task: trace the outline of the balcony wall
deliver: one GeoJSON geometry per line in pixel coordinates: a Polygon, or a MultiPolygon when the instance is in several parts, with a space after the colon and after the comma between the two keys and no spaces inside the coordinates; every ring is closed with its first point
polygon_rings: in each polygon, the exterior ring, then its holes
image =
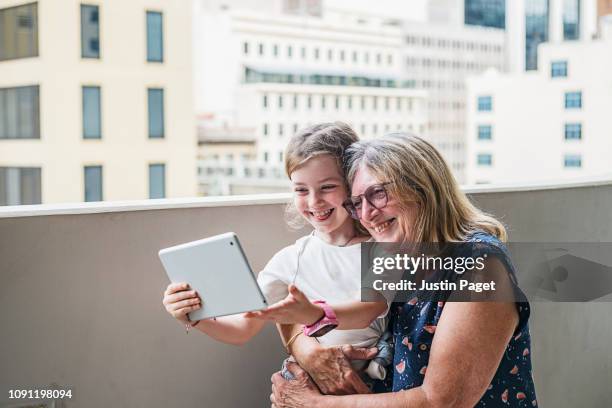
{"type": "MultiPolygon", "coordinates": [[[[185,330],[164,311],[160,300],[168,281],[156,254],[160,248],[232,230],[238,234],[255,270],[260,270],[277,249],[292,242],[301,233],[289,231],[282,220],[287,195],[224,199],[164,200],[135,203],[105,203],[101,205],[11,207],[0,209],[0,403],[8,401],[8,389],[50,386],[72,389],[73,398],[64,402],[65,407],[192,407],[268,407],[269,378],[285,357],[275,329],[268,328],[245,347],[221,345],[198,333],[185,334],[185,330]]],[[[534,374],[541,407],[607,407],[612,399],[612,335],[611,304],[602,302],[583,304],[534,304],[532,320],[534,374]]],[[[603,181],[572,185],[468,190],[473,200],[508,224],[512,241],[612,241],[612,182],[603,181]]]]}

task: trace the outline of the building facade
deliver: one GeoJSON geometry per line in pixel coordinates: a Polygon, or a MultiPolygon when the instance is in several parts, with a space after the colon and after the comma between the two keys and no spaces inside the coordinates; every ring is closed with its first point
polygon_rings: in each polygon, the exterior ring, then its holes
{"type": "Polygon", "coordinates": [[[0,205],[7,205],[193,196],[197,193],[196,162],[197,148],[192,100],[191,35],[191,6],[185,2],[142,0],[129,1],[107,0],[83,3],[75,0],[41,0],[34,2],[19,0],[0,0],[0,205]]]}
{"type": "Polygon", "coordinates": [[[506,3],[506,25],[509,69],[513,72],[518,72],[528,70],[538,70],[538,46],[543,43],[552,42],[587,40],[592,38],[596,34],[597,20],[597,6],[595,0],[514,0],[506,3]]]}
{"type": "Polygon", "coordinates": [[[604,175],[610,175],[612,171],[610,160],[612,149],[609,136],[612,125],[608,107],[612,105],[612,81],[609,74],[612,70],[612,24],[602,24],[603,31],[601,38],[581,41],[542,44],[539,49],[538,70],[508,75],[501,75],[492,72],[469,81],[468,103],[469,115],[468,159],[468,182],[473,183],[525,182],[604,175]]]}
{"type": "Polygon", "coordinates": [[[305,14],[265,14],[239,8],[212,7],[208,2],[201,2],[196,10],[196,103],[199,114],[209,119],[205,127],[253,129],[253,137],[256,141],[256,158],[247,163],[236,161],[234,168],[220,174],[209,169],[219,167],[202,160],[200,185],[211,185],[210,178],[225,177],[235,184],[245,184],[245,178],[260,179],[257,183],[263,191],[276,190],[280,179],[287,190],[289,184],[284,171],[283,151],[290,137],[300,129],[312,124],[325,121],[343,121],[351,125],[363,138],[374,137],[390,131],[401,130],[424,134],[426,122],[426,94],[403,82],[402,37],[400,27],[373,22],[338,21],[305,14]],[[268,179],[267,188],[261,179],[268,179]]]}

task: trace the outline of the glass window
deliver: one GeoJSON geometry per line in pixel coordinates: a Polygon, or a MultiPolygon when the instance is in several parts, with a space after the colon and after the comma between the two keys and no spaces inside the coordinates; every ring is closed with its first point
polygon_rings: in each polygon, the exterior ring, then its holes
{"type": "Polygon", "coordinates": [[[278,108],[281,109],[283,108],[283,97],[284,96],[280,95],[278,97],[278,108]]]}
{"type": "Polygon", "coordinates": [[[83,130],[83,138],[88,139],[100,139],[102,135],[101,132],[101,94],[100,87],[96,86],[85,86],[82,88],[83,130]]]}
{"type": "Polygon", "coordinates": [[[568,154],[564,156],[564,167],[569,168],[578,168],[582,167],[581,155],[572,154],[568,154]]]}
{"type": "Polygon", "coordinates": [[[482,153],[484,154],[478,154],[477,157],[477,162],[478,166],[491,166],[492,164],[492,155],[487,153],[482,153]]]}
{"type": "Polygon", "coordinates": [[[565,129],[564,134],[565,136],[565,140],[581,140],[582,138],[582,125],[579,123],[569,123],[565,124],[565,129]]]}
{"type": "Polygon", "coordinates": [[[37,12],[37,3],[8,8],[0,10],[0,61],[22,58],[34,57],[38,56],[38,35],[37,12]]]}
{"type": "Polygon", "coordinates": [[[0,88],[0,139],[40,139],[39,86],[27,86],[26,87],[4,88],[0,88]]]}
{"type": "Polygon", "coordinates": [[[480,96],[479,98],[478,96],[478,101],[477,105],[478,107],[478,111],[492,111],[492,97],[490,96],[480,96]]]}
{"type": "Polygon", "coordinates": [[[263,108],[267,108],[268,106],[268,98],[267,94],[264,94],[262,98],[262,104],[263,108]]]}
{"type": "Polygon", "coordinates": [[[478,140],[491,140],[492,138],[492,126],[488,125],[479,125],[478,128],[478,140]]]}
{"type": "Polygon", "coordinates": [[[165,164],[149,164],[149,198],[154,199],[165,198],[165,164]]]}
{"type": "Polygon", "coordinates": [[[263,135],[266,136],[269,134],[269,125],[266,123],[264,123],[263,126],[263,135]]]}
{"type": "Polygon", "coordinates": [[[83,58],[100,58],[100,41],[99,18],[99,7],[94,5],[81,5],[81,49],[83,58]]]}
{"type": "Polygon", "coordinates": [[[84,166],[84,199],[86,202],[97,201],[103,201],[103,192],[102,188],[103,184],[102,177],[102,166],[84,166]]]}
{"type": "Polygon", "coordinates": [[[164,57],[163,40],[163,17],[161,12],[146,11],[147,37],[147,61],[152,62],[163,62],[164,57]]]}
{"type": "Polygon", "coordinates": [[[0,205],[20,205],[41,204],[41,168],[15,167],[0,167],[0,205]]]}
{"type": "Polygon", "coordinates": [[[243,41],[243,54],[247,55],[249,52],[249,43],[245,41],[244,43],[243,41]]]}
{"type": "Polygon", "coordinates": [[[149,134],[149,138],[164,138],[164,89],[156,89],[150,88],[148,91],[148,112],[149,134]]]}
{"type": "Polygon", "coordinates": [[[580,109],[582,106],[582,94],[579,90],[578,92],[566,92],[565,95],[565,108],[568,109],[580,109]]]}
{"type": "MultiPolygon", "coordinates": [[[[563,0],[563,26],[564,40],[578,40],[580,36],[580,6],[581,0],[563,0]]],[[[608,5],[610,4],[608,0],[608,5]]]]}
{"type": "Polygon", "coordinates": [[[551,63],[551,77],[567,77],[567,61],[554,61],[552,62],[551,63]]]}

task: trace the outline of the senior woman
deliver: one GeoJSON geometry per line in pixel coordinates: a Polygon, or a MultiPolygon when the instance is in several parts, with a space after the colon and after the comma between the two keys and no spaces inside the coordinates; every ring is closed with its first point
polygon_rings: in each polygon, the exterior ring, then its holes
{"type": "MultiPolygon", "coordinates": [[[[442,302],[413,299],[404,303],[395,303],[390,312],[395,349],[393,368],[386,392],[373,394],[331,395],[320,394],[320,383],[329,384],[334,371],[343,378],[343,385],[347,377],[346,362],[337,352],[333,358],[302,335],[296,346],[296,359],[303,367],[291,363],[288,368],[297,379],[285,380],[279,373],[273,374],[271,402],[275,408],[317,407],[507,407],[538,406],[531,372],[529,318],[530,310],[527,302],[442,302]],[[307,371],[312,374],[319,387],[312,381],[307,371]]],[[[514,281],[514,270],[503,242],[507,237],[503,225],[474,206],[460,190],[443,158],[434,147],[419,137],[396,132],[375,140],[359,142],[347,149],[345,162],[352,195],[346,206],[378,242],[407,242],[439,243],[462,242],[487,244],[479,247],[488,256],[487,263],[503,270],[509,281],[514,281]]],[[[336,391],[352,392],[350,388],[336,391]]],[[[355,383],[354,375],[347,376],[355,383]]]]}

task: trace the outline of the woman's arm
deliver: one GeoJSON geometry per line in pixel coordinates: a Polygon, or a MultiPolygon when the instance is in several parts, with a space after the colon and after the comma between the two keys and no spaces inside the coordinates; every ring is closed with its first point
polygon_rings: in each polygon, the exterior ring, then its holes
{"type": "Polygon", "coordinates": [[[518,322],[518,314],[514,303],[456,303],[448,302],[445,306],[434,337],[428,366],[422,386],[396,393],[338,396],[325,396],[313,391],[305,385],[304,373],[294,366],[291,368],[299,381],[287,382],[275,374],[273,378],[273,403],[276,408],[303,407],[311,406],[340,408],[345,407],[358,408],[393,407],[473,407],[485,392],[498,367],[506,347],[518,322]]]}
{"type": "Polygon", "coordinates": [[[336,395],[342,395],[360,393],[370,393],[369,389],[350,365],[350,360],[368,360],[374,358],[377,352],[376,348],[355,348],[349,345],[334,347],[324,347],[313,338],[302,335],[302,325],[277,325],[284,345],[295,335],[297,336],[289,348],[291,353],[300,366],[307,371],[323,394],[336,395]]]}

